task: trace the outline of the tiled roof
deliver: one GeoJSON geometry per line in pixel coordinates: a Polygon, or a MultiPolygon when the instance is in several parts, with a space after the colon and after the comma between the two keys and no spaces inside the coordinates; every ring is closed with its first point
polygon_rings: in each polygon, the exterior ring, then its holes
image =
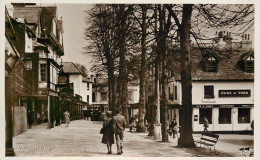
{"type": "Polygon", "coordinates": [[[20,8],[15,8],[13,14],[15,19],[16,18],[26,18],[27,23],[34,23],[36,24],[40,22],[41,8],[37,7],[20,7],[22,8],[18,7],[20,8]]]}
{"type": "Polygon", "coordinates": [[[81,69],[77,69],[79,68],[72,62],[63,62],[63,71],[66,73],[78,74],[82,74],[83,73],[79,70],[81,69]]]}
{"type": "MultiPolygon", "coordinates": [[[[203,71],[202,66],[201,59],[202,61],[202,56],[201,51],[197,48],[192,48],[191,51],[191,58],[190,56],[191,62],[191,67],[192,79],[193,81],[200,80],[220,80],[218,81],[225,80],[254,80],[254,73],[248,73],[243,71],[238,67],[237,63],[240,59],[241,55],[249,51],[247,50],[235,50],[225,56],[221,55],[219,59],[218,67],[218,71],[216,72],[207,72],[203,71]]],[[[174,75],[176,80],[181,80],[180,69],[180,64],[179,60],[180,58],[180,54],[177,54],[173,60],[176,62],[172,64],[172,67],[174,71],[174,75]]]]}
{"type": "Polygon", "coordinates": [[[15,7],[14,12],[14,17],[17,18],[26,18],[28,24],[29,23],[35,23],[35,24],[40,22],[40,19],[42,19],[42,26],[44,30],[45,28],[45,33],[48,34],[51,32],[52,22],[52,20],[55,16],[56,18],[57,7],[15,7]]]}
{"type": "Polygon", "coordinates": [[[42,25],[45,30],[46,35],[47,34],[50,34],[52,25],[52,19],[56,16],[56,12],[57,8],[55,7],[42,7],[42,25]]]}

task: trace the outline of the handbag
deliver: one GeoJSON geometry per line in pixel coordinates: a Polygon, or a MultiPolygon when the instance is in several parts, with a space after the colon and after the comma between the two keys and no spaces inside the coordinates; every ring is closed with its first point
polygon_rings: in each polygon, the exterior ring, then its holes
{"type": "Polygon", "coordinates": [[[101,128],[100,133],[100,134],[104,134],[104,128],[101,128]]]}

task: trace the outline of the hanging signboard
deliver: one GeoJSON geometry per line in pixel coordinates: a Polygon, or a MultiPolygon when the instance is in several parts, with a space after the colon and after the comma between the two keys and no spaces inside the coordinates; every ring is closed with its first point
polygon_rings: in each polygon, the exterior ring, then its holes
{"type": "Polygon", "coordinates": [[[249,90],[219,90],[219,97],[250,97],[251,95],[251,91],[249,90]]]}

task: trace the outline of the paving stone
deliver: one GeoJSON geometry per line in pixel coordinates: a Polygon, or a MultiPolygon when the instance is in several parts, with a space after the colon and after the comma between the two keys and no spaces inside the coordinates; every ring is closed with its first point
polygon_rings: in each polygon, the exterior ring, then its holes
{"type": "MultiPolygon", "coordinates": [[[[102,126],[102,122],[97,122],[81,120],[75,120],[70,123],[69,127],[65,127],[64,124],[51,129],[47,129],[47,124],[42,124],[37,126],[33,126],[32,129],[28,129],[28,131],[14,137],[13,141],[14,145],[13,145],[16,155],[20,157],[53,157],[66,156],[89,157],[119,157],[116,154],[116,144],[113,144],[112,149],[112,154],[108,156],[106,145],[101,143],[102,136],[99,132],[102,126]]],[[[127,131],[125,132],[124,147],[124,153],[119,156],[126,157],[183,157],[206,156],[193,150],[180,148],[176,147],[177,145],[177,139],[172,139],[172,137],[169,137],[169,143],[156,142],[153,138],[146,135],[149,133],[132,133],[127,131]]],[[[223,138],[224,144],[230,141],[228,138],[223,138]]],[[[193,136],[199,139],[199,135],[193,136]]]]}

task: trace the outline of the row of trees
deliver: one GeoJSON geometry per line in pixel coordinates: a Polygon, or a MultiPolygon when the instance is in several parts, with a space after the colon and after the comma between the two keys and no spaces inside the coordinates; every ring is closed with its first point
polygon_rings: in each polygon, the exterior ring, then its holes
{"type": "MultiPolygon", "coordinates": [[[[157,105],[161,105],[162,141],[168,142],[167,125],[167,109],[168,105],[167,96],[167,81],[168,71],[174,69],[169,67],[173,61],[173,57],[180,53],[182,96],[182,105],[183,109],[181,122],[182,126],[178,146],[183,147],[194,147],[192,132],[192,87],[190,57],[190,46],[192,39],[196,42],[204,38],[208,35],[202,33],[212,32],[213,29],[236,29],[236,26],[240,26],[241,34],[253,26],[254,20],[252,16],[254,9],[254,5],[217,5],[213,4],[209,5],[177,4],[94,4],[91,9],[87,11],[86,22],[87,26],[85,31],[87,43],[85,52],[93,57],[94,64],[92,70],[106,75],[108,79],[109,97],[109,107],[113,112],[116,107],[122,108],[123,114],[129,120],[128,113],[127,86],[128,82],[139,79],[140,93],[138,123],[137,132],[144,132],[144,123],[145,115],[151,124],[158,123],[157,105]],[[153,79],[153,96],[148,99],[147,91],[148,85],[148,79],[153,79]],[[156,86],[160,83],[160,87],[156,86]],[[152,71],[152,76],[149,72],[152,71]]],[[[153,136],[153,126],[152,124],[148,134],[153,136]]]]}

